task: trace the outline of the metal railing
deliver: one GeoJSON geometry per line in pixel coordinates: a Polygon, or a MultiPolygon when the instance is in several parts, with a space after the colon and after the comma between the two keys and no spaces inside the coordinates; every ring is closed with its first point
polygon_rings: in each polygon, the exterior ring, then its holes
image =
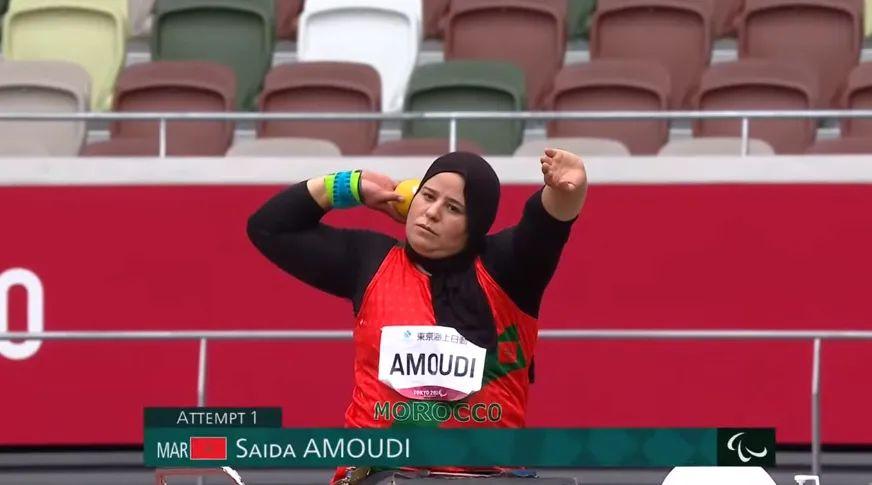
{"type": "MultiPolygon", "coordinates": [[[[820,389],[821,348],[823,340],[872,340],[872,331],[805,330],[598,330],[567,329],[563,330],[539,330],[539,338],[559,340],[785,340],[812,340],[812,372],[810,389],[811,425],[811,475],[820,475],[821,468],[820,389]]],[[[349,330],[267,330],[263,331],[66,331],[44,332],[0,332],[0,340],[122,341],[127,340],[199,340],[197,392],[197,404],[201,407],[206,405],[207,343],[211,340],[351,340],[353,333],[349,330]]]]}
{"type": "Polygon", "coordinates": [[[118,112],[94,113],[90,112],[74,113],[0,113],[0,121],[159,121],[159,155],[162,159],[166,154],[167,121],[397,121],[443,121],[449,123],[449,141],[451,150],[456,150],[459,135],[457,122],[466,120],[543,121],[563,120],[572,121],[661,120],[691,120],[736,119],[741,120],[741,156],[748,155],[750,120],[761,119],[791,119],[872,118],[872,110],[762,110],[758,111],[555,111],[518,111],[500,112],[494,111],[442,112],[362,113],[335,112],[327,113],[196,112],[118,112]]]}

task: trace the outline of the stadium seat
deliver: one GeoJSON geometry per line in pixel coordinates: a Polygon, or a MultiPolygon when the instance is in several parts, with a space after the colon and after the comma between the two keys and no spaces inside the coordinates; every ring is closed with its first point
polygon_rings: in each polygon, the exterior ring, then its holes
{"type": "Polygon", "coordinates": [[[701,466],[697,467],[674,467],[663,481],[661,485],[776,485],[776,483],[762,467],[748,467],[730,466],[710,467],[701,466]]]}
{"type": "Polygon", "coordinates": [[[151,20],[151,16],[154,6],[155,0],[128,0],[128,13],[130,29],[130,36],[132,37],[145,35],[150,32],[151,20]]]}
{"type": "Polygon", "coordinates": [[[596,0],[568,0],[567,5],[567,36],[573,38],[588,36],[591,18],[596,7],[596,0]]]}
{"type": "MultiPolygon", "coordinates": [[[[669,141],[659,152],[657,156],[741,156],[742,141],[741,137],[704,137],[669,141]]],[[[748,155],[766,156],[775,154],[774,149],[766,141],[755,139],[748,139],[748,155]]]]}
{"type": "Polygon", "coordinates": [[[812,71],[818,74],[821,107],[829,107],[838,105],[841,86],[851,69],[858,63],[861,49],[861,16],[857,2],[841,0],[747,0],[739,25],[739,58],[762,58],[804,63],[812,71]]]}
{"type": "MultiPolygon", "coordinates": [[[[441,111],[522,111],[526,105],[523,72],[513,64],[497,61],[449,61],[444,63],[428,64],[417,67],[410,80],[405,107],[406,112],[441,111]]],[[[488,154],[512,154],[522,140],[524,123],[518,120],[500,120],[490,121],[466,120],[457,122],[457,138],[471,140],[479,144],[488,154]]],[[[447,138],[449,134],[449,123],[445,121],[410,120],[403,123],[403,138],[447,138]]]]}
{"type": "Polygon", "coordinates": [[[713,4],[713,12],[712,23],[713,29],[712,33],[714,38],[718,38],[734,34],[736,31],[735,24],[741,13],[745,0],[715,0],[713,4]]]}
{"type": "MultiPolygon", "coordinates": [[[[0,112],[19,112],[72,113],[89,111],[90,79],[85,69],[75,63],[56,61],[0,61],[0,112]]],[[[0,155],[27,155],[74,156],[79,153],[86,135],[85,123],[80,121],[0,121],[0,155]]]]}
{"type": "Polygon", "coordinates": [[[111,97],[116,79],[124,63],[126,53],[127,21],[127,0],[12,0],[4,18],[3,39],[3,53],[6,60],[53,60],[74,62],[85,68],[91,79],[91,110],[105,110],[111,106],[111,97]]]}
{"type": "Polygon", "coordinates": [[[298,19],[303,7],[303,0],[274,0],[276,11],[276,37],[280,39],[295,40],[296,36],[298,19]]]}
{"type": "MultiPolygon", "coordinates": [[[[536,2],[549,4],[558,8],[560,12],[566,12],[561,14],[566,17],[566,25],[565,30],[568,37],[576,38],[581,37],[586,37],[589,31],[590,19],[596,6],[596,0],[543,0],[525,0],[531,2],[536,2]]],[[[452,5],[464,0],[424,0],[425,10],[428,2],[436,4],[443,3],[452,5]]],[[[447,18],[447,14],[450,10],[450,5],[448,10],[445,11],[441,20],[440,27],[440,34],[447,18]]],[[[425,11],[425,20],[428,14],[425,11]]]]}
{"type": "MultiPolygon", "coordinates": [[[[703,75],[700,91],[694,99],[694,108],[702,110],[812,110],[818,100],[817,77],[802,65],[758,59],[749,59],[732,62],[714,64],[703,75]]],[[[802,153],[814,141],[817,121],[812,119],[756,119],[749,122],[750,137],[767,141],[780,154],[791,154],[802,153]]],[[[741,136],[741,122],[737,119],[698,120],[693,123],[693,132],[695,137],[722,136],[741,136]]]]}
{"type": "MultiPolygon", "coordinates": [[[[377,156],[438,156],[450,152],[449,138],[420,138],[416,139],[395,140],[386,142],[380,144],[373,150],[372,155],[377,156]]],[[[484,155],[484,150],[477,144],[469,140],[461,140],[457,141],[457,150],[484,155]]]]}
{"type": "Polygon", "coordinates": [[[159,156],[159,149],[158,140],[151,138],[146,139],[140,138],[118,138],[89,144],[82,149],[81,156],[90,157],[155,157],[159,156]]]}
{"type": "MultiPolygon", "coordinates": [[[[858,109],[867,110],[872,108],[872,63],[862,63],[853,69],[849,75],[846,84],[841,105],[846,109],[858,109]]],[[[846,118],[841,121],[841,137],[866,136],[872,136],[872,119],[846,118]]]]}
{"type": "Polygon", "coordinates": [[[237,86],[236,99],[238,109],[255,109],[257,95],[261,88],[264,76],[271,66],[274,46],[274,4],[272,0],[250,0],[243,2],[236,0],[157,0],[151,46],[152,60],[178,61],[197,60],[217,62],[231,67],[236,72],[237,86]]]}
{"type": "Polygon", "coordinates": [[[712,37],[711,32],[712,0],[600,0],[593,21],[590,42],[591,59],[641,59],[662,64],[669,71],[671,87],[670,106],[674,108],[686,107],[701,73],[710,62],[712,37]]]}
{"type": "Polygon", "coordinates": [[[528,0],[467,0],[453,3],[446,24],[444,50],[445,60],[499,60],[513,63],[524,71],[527,89],[527,100],[531,109],[537,109],[543,106],[546,96],[551,90],[554,77],[563,64],[566,41],[565,27],[566,9],[564,0],[562,10],[550,2],[532,2],[528,0]]]}
{"type": "Polygon", "coordinates": [[[401,110],[409,77],[416,64],[422,35],[421,5],[419,0],[318,0],[307,4],[300,18],[298,46],[298,60],[303,61],[343,61],[370,64],[379,72],[382,86],[382,110],[389,112],[401,110]]]}
{"type": "MultiPolygon", "coordinates": [[[[563,21],[564,29],[563,42],[560,46],[565,55],[566,45],[566,41],[571,29],[569,23],[568,17],[569,13],[569,7],[573,0],[523,0],[529,3],[537,4],[537,6],[543,4],[552,8],[563,21]]],[[[578,16],[578,8],[574,8],[573,13],[578,16]]],[[[493,0],[483,0],[489,3],[493,3],[493,0]]]]}
{"type": "MultiPolygon", "coordinates": [[[[655,111],[667,109],[670,90],[669,74],[660,64],[623,60],[601,60],[581,64],[566,66],[556,77],[554,90],[549,100],[548,108],[555,111],[655,111]]],[[[622,143],[634,154],[656,154],[660,147],[667,141],[669,133],[669,122],[665,120],[637,120],[591,121],[557,120],[548,122],[546,126],[547,137],[590,137],[611,139],[622,143]]]]}
{"type": "Polygon", "coordinates": [[[340,148],[330,141],[310,138],[292,138],[275,138],[248,140],[242,141],[234,144],[227,153],[227,157],[275,157],[298,156],[328,156],[337,157],[341,156],[340,148]]]}
{"type": "Polygon", "coordinates": [[[872,154],[872,137],[844,137],[832,139],[819,140],[807,149],[806,154],[872,154]]]}
{"type": "Polygon", "coordinates": [[[8,1],[10,0],[0,0],[0,35],[2,35],[2,28],[3,30],[2,21],[2,16],[5,15],[5,14],[8,9],[8,1]]]}
{"type": "Polygon", "coordinates": [[[443,34],[443,23],[452,0],[422,0],[422,12],[423,16],[422,21],[424,37],[432,39],[438,38],[442,38],[443,34]]]}
{"type": "Polygon", "coordinates": [[[872,0],[864,0],[864,36],[869,37],[872,33],[872,0]]]}
{"type": "Polygon", "coordinates": [[[524,143],[515,151],[514,156],[541,156],[544,152],[546,148],[553,148],[565,150],[585,156],[631,156],[630,152],[623,143],[610,139],[602,138],[580,137],[566,137],[564,138],[549,138],[537,140],[532,140],[524,143]]]}
{"type": "MultiPolygon", "coordinates": [[[[234,110],[236,86],[233,70],[221,64],[199,61],[156,61],[129,66],[119,78],[116,95],[115,110],[119,112],[217,112],[234,110]]],[[[169,121],[167,125],[167,154],[179,156],[223,156],[232,142],[234,127],[233,122],[209,121],[169,121]]],[[[110,124],[111,139],[142,138],[157,141],[159,133],[159,123],[155,121],[117,121],[110,124]]]]}
{"type": "MultiPolygon", "coordinates": [[[[381,89],[378,73],[370,65],[348,62],[303,62],[278,66],[268,73],[260,100],[260,110],[264,112],[355,112],[368,113],[379,112],[381,105],[381,89]]],[[[376,121],[262,121],[257,123],[257,137],[303,137],[329,140],[339,146],[344,155],[358,155],[370,153],[378,141],[380,123],[376,121]]]]}
{"type": "Polygon", "coordinates": [[[22,140],[24,139],[11,139],[4,137],[0,137],[0,159],[11,157],[48,157],[52,155],[40,140],[32,139],[22,140]]]}

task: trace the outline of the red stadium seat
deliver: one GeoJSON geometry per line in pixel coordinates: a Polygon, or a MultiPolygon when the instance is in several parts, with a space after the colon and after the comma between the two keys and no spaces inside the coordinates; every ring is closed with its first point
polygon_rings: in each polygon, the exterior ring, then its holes
{"type": "Polygon", "coordinates": [[[296,37],[298,17],[303,7],[303,0],[274,0],[276,12],[276,38],[283,39],[294,40],[296,37]]]}
{"type": "MultiPolygon", "coordinates": [[[[549,100],[549,108],[558,111],[615,111],[628,110],[655,111],[668,109],[670,86],[669,74],[661,65],[642,61],[604,60],[565,67],[557,76],[554,90],[549,100]]],[[[613,139],[622,143],[634,154],[655,154],[668,139],[669,125],[668,120],[573,121],[558,120],[547,123],[547,137],[589,137],[613,139]]]]}
{"type": "MultiPolygon", "coordinates": [[[[802,65],[757,59],[750,59],[733,62],[714,64],[703,74],[700,90],[694,101],[694,108],[702,110],[812,110],[818,100],[817,77],[802,65]]],[[[768,142],[778,154],[801,153],[815,140],[816,119],[761,119],[749,121],[750,136],[768,142]]],[[[694,136],[739,136],[741,132],[741,120],[726,119],[722,120],[698,120],[693,123],[694,136]]]]}
{"type": "Polygon", "coordinates": [[[82,150],[81,155],[88,157],[155,157],[159,155],[159,148],[157,140],[152,139],[134,138],[120,138],[89,144],[82,150]]]}
{"type": "Polygon", "coordinates": [[[862,40],[861,13],[856,0],[746,0],[745,10],[739,23],[739,57],[773,59],[804,63],[819,76],[820,99],[822,107],[835,106],[838,102],[841,86],[851,69],[858,63],[862,40]]]}
{"type": "MultiPolygon", "coordinates": [[[[847,109],[858,109],[867,110],[872,108],[872,63],[862,63],[855,67],[849,75],[845,88],[842,102],[842,106],[847,109]]],[[[841,127],[841,137],[847,137],[862,136],[867,137],[872,136],[872,119],[851,118],[842,120],[841,127]]]]}
{"type": "Polygon", "coordinates": [[[341,150],[333,143],[325,140],[306,138],[259,138],[261,139],[246,140],[235,143],[227,153],[227,157],[303,157],[318,156],[341,157],[341,150]]]}
{"type": "Polygon", "coordinates": [[[807,154],[872,154],[872,137],[844,137],[835,139],[821,140],[817,141],[810,147],[806,151],[807,154]]]}
{"type": "MultiPolygon", "coordinates": [[[[372,155],[383,156],[436,156],[444,154],[450,151],[448,139],[433,138],[423,138],[413,139],[394,140],[382,143],[373,150],[372,155]]],[[[485,153],[483,148],[473,141],[467,140],[458,140],[457,150],[474,153],[481,155],[485,153]]]]}
{"type": "Polygon", "coordinates": [[[669,71],[671,86],[670,107],[679,108],[686,106],[702,72],[709,63],[711,58],[712,28],[712,0],[600,0],[594,18],[591,34],[590,54],[592,59],[641,59],[662,64],[669,71]]]}
{"type": "Polygon", "coordinates": [[[423,16],[423,29],[425,38],[441,38],[443,35],[444,20],[452,0],[422,0],[423,16]]]}
{"type": "Polygon", "coordinates": [[[448,17],[445,38],[445,59],[498,60],[514,63],[524,71],[526,81],[528,105],[533,109],[543,106],[546,98],[551,89],[554,77],[563,64],[566,43],[565,22],[566,13],[565,2],[562,11],[551,2],[532,2],[528,0],[466,0],[453,3],[448,17]]]}
{"type": "MultiPolygon", "coordinates": [[[[203,61],[157,61],[129,66],[124,70],[118,80],[114,102],[114,110],[120,112],[217,112],[234,110],[236,83],[233,70],[221,64],[203,61]]],[[[172,121],[167,123],[167,154],[177,156],[223,156],[233,140],[234,124],[230,122],[210,121],[172,121]]],[[[116,121],[109,126],[112,140],[123,138],[141,138],[157,140],[159,135],[159,123],[155,121],[116,121]]]]}
{"type": "Polygon", "coordinates": [[[733,34],[736,32],[735,24],[740,15],[744,5],[744,0],[715,0],[712,20],[713,30],[713,37],[717,38],[733,34]]]}
{"type": "MultiPolygon", "coordinates": [[[[260,98],[260,111],[265,112],[351,112],[372,113],[381,111],[381,87],[378,72],[369,65],[345,62],[303,62],[274,67],[267,75],[264,90],[260,98]]],[[[345,155],[356,155],[369,154],[377,143],[380,123],[376,121],[263,121],[257,123],[257,137],[299,137],[325,139],[334,142],[345,155]]]]}

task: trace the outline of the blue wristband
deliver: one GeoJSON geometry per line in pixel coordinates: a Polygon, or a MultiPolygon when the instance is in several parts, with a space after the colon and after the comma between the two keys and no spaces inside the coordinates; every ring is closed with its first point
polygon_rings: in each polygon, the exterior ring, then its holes
{"type": "Polygon", "coordinates": [[[355,196],[354,196],[351,185],[352,181],[352,171],[343,171],[335,174],[332,205],[335,208],[340,209],[354,207],[360,204],[355,196]]]}

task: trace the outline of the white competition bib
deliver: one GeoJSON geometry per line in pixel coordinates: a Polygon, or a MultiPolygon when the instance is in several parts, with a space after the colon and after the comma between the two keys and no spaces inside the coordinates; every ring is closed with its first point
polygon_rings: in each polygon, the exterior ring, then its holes
{"type": "Polygon", "coordinates": [[[452,401],[461,399],[481,389],[486,353],[486,349],[473,344],[460,335],[455,328],[441,326],[424,325],[420,326],[386,326],[382,328],[379,359],[379,380],[404,396],[411,399],[452,401]]]}

